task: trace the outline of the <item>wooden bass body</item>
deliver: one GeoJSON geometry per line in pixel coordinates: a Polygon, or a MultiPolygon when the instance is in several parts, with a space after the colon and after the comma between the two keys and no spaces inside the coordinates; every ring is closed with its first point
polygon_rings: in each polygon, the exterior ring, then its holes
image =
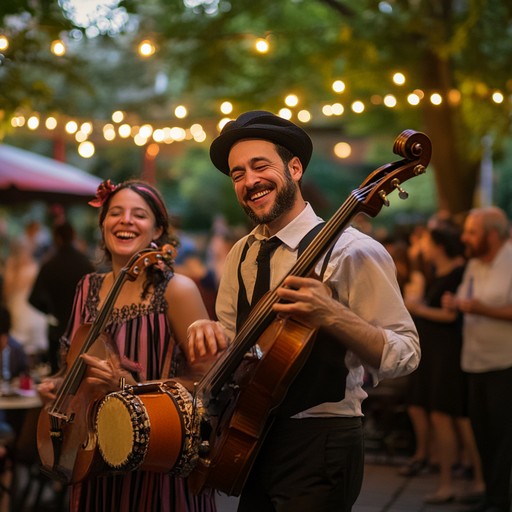
{"type": "Polygon", "coordinates": [[[189,478],[190,486],[197,492],[204,487],[216,488],[230,495],[239,495],[266,433],[271,424],[271,412],[282,402],[291,383],[302,367],[310,352],[316,331],[291,319],[279,319],[270,324],[258,340],[258,348],[261,352],[260,357],[245,360],[236,371],[234,379],[236,386],[230,388],[225,397],[219,396],[217,407],[222,411],[219,417],[215,412],[211,417],[215,423],[215,440],[210,449],[206,458],[201,458],[189,478]]]}

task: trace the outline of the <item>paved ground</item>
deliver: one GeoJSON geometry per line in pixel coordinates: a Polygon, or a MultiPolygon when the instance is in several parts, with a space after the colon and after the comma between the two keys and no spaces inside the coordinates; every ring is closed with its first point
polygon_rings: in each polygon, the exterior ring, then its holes
{"type": "MultiPolygon", "coordinates": [[[[353,512],[457,512],[463,510],[467,507],[456,502],[440,505],[427,505],[423,503],[423,497],[435,490],[437,481],[437,474],[425,474],[415,477],[403,477],[398,475],[398,467],[401,461],[379,460],[378,456],[369,456],[365,469],[365,475],[362,490],[358,500],[353,508],[353,512]]],[[[219,495],[218,502],[218,512],[236,512],[237,499],[219,495]]],[[[468,482],[463,480],[457,480],[457,491],[461,493],[465,492],[468,482]]]]}
{"type": "MultiPolygon", "coordinates": [[[[437,474],[425,474],[415,477],[403,477],[398,475],[398,469],[404,459],[395,456],[391,461],[387,455],[368,454],[362,490],[352,512],[458,512],[464,510],[465,506],[455,502],[443,505],[427,505],[423,503],[423,497],[435,490],[437,481],[437,474]]],[[[238,498],[218,495],[217,503],[219,512],[236,512],[238,498]]],[[[60,507],[38,507],[37,512],[67,512],[68,507],[64,505],[60,507]]],[[[468,481],[460,479],[456,481],[458,492],[462,493],[467,489],[468,481]]],[[[48,503],[50,486],[45,489],[43,502],[48,503]]],[[[8,509],[2,507],[0,502],[0,512],[8,509]]],[[[28,512],[28,508],[15,512],[28,512]]],[[[33,499],[29,498],[27,504],[33,503],[33,499]]]]}

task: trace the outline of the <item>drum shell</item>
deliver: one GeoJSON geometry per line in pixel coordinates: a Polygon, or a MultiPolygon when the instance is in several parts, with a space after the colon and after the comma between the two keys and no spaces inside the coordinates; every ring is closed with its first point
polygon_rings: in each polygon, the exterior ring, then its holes
{"type": "Polygon", "coordinates": [[[185,389],[173,382],[157,384],[156,391],[154,384],[137,386],[135,394],[126,390],[112,393],[106,396],[99,406],[96,421],[99,450],[104,460],[114,471],[121,472],[136,470],[160,472],[175,472],[179,467],[178,473],[188,472],[191,460],[196,460],[195,444],[192,440],[192,432],[191,405],[185,389]],[[124,460],[120,462],[113,454],[121,442],[116,435],[116,431],[123,431],[127,428],[132,430],[132,446],[122,448],[124,460]],[[130,424],[126,425],[126,414],[128,414],[130,424]],[[126,410],[119,415],[119,406],[126,410]],[[120,426],[120,421],[125,423],[120,426]]]}

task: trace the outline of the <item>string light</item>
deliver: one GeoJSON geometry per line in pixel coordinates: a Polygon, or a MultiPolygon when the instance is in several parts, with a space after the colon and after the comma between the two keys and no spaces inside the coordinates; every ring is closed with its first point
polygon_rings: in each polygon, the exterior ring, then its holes
{"type": "Polygon", "coordinates": [[[228,101],[225,101],[221,104],[220,109],[221,113],[225,115],[231,114],[230,113],[233,111],[233,107],[232,103],[228,101]]]}
{"type": "Polygon", "coordinates": [[[255,42],[254,46],[257,52],[263,54],[268,53],[270,47],[269,43],[266,39],[262,38],[258,38],[255,42]]]}
{"type": "Polygon", "coordinates": [[[283,108],[279,110],[278,114],[281,118],[286,119],[288,120],[292,118],[292,112],[290,109],[286,108],[283,108]]]}
{"type": "Polygon", "coordinates": [[[350,145],[346,142],[340,142],[335,145],[333,149],[336,156],[341,159],[345,159],[349,157],[352,153],[352,149],[350,145]]]}
{"type": "Polygon", "coordinates": [[[35,130],[39,127],[40,121],[38,116],[34,115],[33,114],[27,121],[27,127],[31,130],[35,130]]]}
{"type": "Polygon", "coordinates": [[[139,134],[147,139],[152,136],[153,131],[153,127],[149,124],[145,124],[139,128],[139,134]]]}
{"type": "Polygon", "coordinates": [[[344,106],[340,103],[335,103],[331,105],[332,113],[335,116],[339,116],[343,114],[344,112],[344,106]]]}
{"type": "Polygon", "coordinates": [[[48,130],[52,130],[56,129],[58,123],[57,122],[56,118],[52,116],[49,116],[45,121],[45,126],[48,130]]]}
{"type": "Polygon", "coordinates": [[[185,106],[181,105],[180,105],[175,108],[174,113],[177,118],[181,119],[185,118],[188,114],[187,108],[185,106]]]}
{"type": "Polygon", "coordinates": [[[137,133],[133,138],[134,142],[137,146],[144,146],[147,142],[148,139],[140,134],[141,133],[137,133]]]}
{"type": "Polygon", "coordinates": [[[65,46],[63,41],[59,39],[52,41],[50,48],[52,53],[57,56],[63,56],[66,52],[66,46],[65,46]]]}
{"type": "Polygon", "coordinates": [[[329,104],[327,104],[322,107],[322,112],[324,116],[329,117],[333,115],[332,108],[333,107],[329,104]]]}
{"type": "Polygon", "coordinates": [[[497,91],[492,94],[492,98],[495,103],[500,104],[504,101],[504,97],[502,93],[498,91],[497,91]]]}
{"type": "Polygon", "coordinates": [[[227,123],[231,121],[231,119],[226,117],[222,119],[221,119],[218,124],[217,127],[218,131],[220,132],[222,129],[227,123]]]}
{"type": "Polygon", "coordinates": [[[353,112],[358,114],[362,113],[365,109],[365,106],[363,102],[359,100],[355,101],[354,101],[351,106],[353,112]]]}
{"type": "Polygon", "coordinates": [[[92,123],[90,122],[85,122],[81,124],[80,129],[84,134],[89,135],[92,133],[93,129],[92,123]]]}
{"type": "Polygon", "coordinates": [[[407,100],[410,105],[415,106],[419,104],[420,102],[420,98],[416,93],[412,93],[407,96],[407,100]]]}
{"type": "Polygon", "coordinates": [[[120,123],[124,120],[125,116],[124,112],[120,111],[114,111],[112,115],[112,120],[116,123],[120,123]]]}
{"type": "Polygon", "coordinates": [[[285,104],[289,107],[295,107],[298,105],[299,101],[298,96],[294,94],[290,94],[286,96],[285,100],[285,104]]]}
{"type": "Polygon", "coordinates": [[[171,136],[173,140],[177,141],[181,141],[185,139],[186,135],[186,133],[184,129],[180,127],[172,127],[170,133],[171,136]]]}
{"type": "Polygon", "coordinates": [[[298,112],[297,117],[300,122],[304,123],[308,123],[311,119],[312,118],[311,113],[307,110],[302,110],[298,112]]]}
{"type": "Polygon", "coordinates": [[[147,156],[151,159],[155,159],[158,154],[159,154],[160,150],[158,144],[152,143],[147,146],[146,151],[147,156]]]}
{"type": "Polygon", "coordinates": [[[156,48],[152,41],[148,39],[144,39],[146,40],[141,41],[138,47],[138,52],[141,57],[147,58],[152,56],[156,52],[156,48]]]}
{"type": "Polygon", "coordinates": [[[127,138],[129,137],[131,133],[131,129],[130,125],[129,125],[125,123],[125,124],[120,125],[118,129],[119,136],[122,138],[127,138]]]}
{"type": "MultiPolygon", "coordinates": [[[[113,123],[120,123],[127,118],[126,112],[119,110],[112,113],[112,123],[107,122],[69,119],[48,116],[44,122],[40,122],[40,114],[36,112],[29,114],[15,113],[9,121],[14,128],[21,128],[25,126],[32,131],[37,130],[42,123],[47,130],[55,130],[59,124],[81,145],[88,141],[91,134],[96,130],[103,135],[104,140],[110,142],[118,137],[126,139],[130,138],[138,146],[145,146],[149,144],[171,144],[175,142],[192,141],[199,143],[206,141],[208,136],[202,125],[196,122],[188,128],[175,126],[155,128],[149,122],[132,125],[126,122],[117,125],[113,123]]],[[[450,90],[444,96],[436,92],[426,92],[420,89],[416,89],[406,96],[408,105],[417,107],[426,96],[432,105],[438,105],[447,100],[452,106],[460,103],[463,94],[457,89],[450,90]]],[[[494,90],[481,83],[475,85],[472,94],[480,99],[487,99],[498,105],[507,100],[512,101],[499,90],[494,90]]],[[[396,108],[399,101],[394,94],[389,93],[383,96],[376,94],[370,96],[368,103],[376,107],[383,106],[389,108],[396,108]]],[[[295,115],[300,123],[309,123],[313,117],[309,110],[303,109],[295,114],[290,108],[279,109],[278,115],[289,120],[295,115]]],[[[344,105],[338,101],[332,104],[324,104],[321,108],[322,115],[326,117],[341,116],[345,111],[344,105]]],[[[225,116],[219,122],[217,127],[219,132],[230,119],[229,115],[233,110],[233,104],[229,101],[223,101],[218,108],[225,116]]],[[[350,109],[356,114],[362,114],[366,109],[365,101],[359,99],[352,102],[350,109]]],[[[284,100],[287,106],[292,108],[299,104],[299,98],[294,94],[288,94],[284,100]]],[[[188,110],[183,104],[175,107],[174,114],[179,118],[188,117],[188,110]]],[[[338,158],[348,158],[340,155],[346,154],[350,150],[341,143],[335,150],[338,158]]],[[[84,145],[81,150],[84,154],[95,153],[94,146],[84,145]]],[[[345,86],[338,83],[335,87],[333,82],[333,90],[343,91],[345,86]]]]}
{"type": "Polygon", "coordinates": [[[105,139],[105,140],[110,141],[114,140],[116,137],[116,133],[113,125],[109,123],[103,127],[103,135],[105,139]]]}
{"type": "Polygon", "coordinates": [[[453,89],[448,92],[448,102],[453,105],[457,105],[460,102],[461,98],[461,92],[455,89],[453,89]]]}
{"type": "Polygon", "coordinates": [[[341,93],[345,91],[346,86],[344,82],[341,80],[337,80],[333,82],[332,87],[333,91],[337,93],[341,93]]]}
{"type": "Polygon", "coordinates": [[[438,93],[434,93],[430,95],[430,100],[433,105],[440,105],[442,102],[443,101],[441,95],[438,93]]]}
{"type": "Polygon", "coordinates": [[[404,74],[400,72],[395,72],[397,73],[394,73],[392,78],[393,82],[397,85],[404,85],[406,81],[406,79],[404,74]]]}
{"type": "Polygon", "coordinates": [[[88,136],[86,133],[81,130],[80,130],[75,133],[75,140],[78,142],[83,142],[87,140],[88,136]]]}
{"type": "Polygon", "coordinates": [[[0,35],[0,51],[4,51],[8,49],[9,45],[9,41],[5,35],[0,35]]]}
{"type": "Polygon", "coordinates": [[[165,135],[164,131],[161,129],[155,129],[153,132],[152,137],[155,142],[159,143],[164,141],[165,135]]]}
{"type": "Polygon", "coordinates": [[[65,127],[65,131],[70,134],[74,134],[77,130],[78,128],[78,124],[74,121],[70,121],[66,123],[65,127]]]}
{"type": "Polygon", "coordinates": [[[387,94],[384,98],[383,102],[386,107],[391,108],[395,107],[397,104],[397,100],[395,96],[391,94],[387,94]]]}
{"type": "Polygon", "coordinates": [[[94,155],[95,151],[95,147],[93,143],[90,141],[85,141],[80,143],[78,147],[78,154],[84,158],[90,158],[94,155]]]}

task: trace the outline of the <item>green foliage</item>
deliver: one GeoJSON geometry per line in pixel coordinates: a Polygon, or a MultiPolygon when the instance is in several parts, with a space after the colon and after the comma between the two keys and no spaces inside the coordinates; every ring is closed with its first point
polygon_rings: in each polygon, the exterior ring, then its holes
{"type": "MultiPolygon", "coordinates": [[[[512,158],[505,147],[510,137],[511,101],[495,104],[490,97],[495,88],[510,95],[510,71],[512,4],[507,0],[389,0],[385,2],[336,0],[222,0],[216,1],[152,0],[119,2],[130,16],[129,22],[116,33],[107,30],[95,38],[83,37],[87,30],[65,16],[57,0],[12,0],[0,4],[0,32],[8,34],[10,45],[0,66],[0,109],[5,129],[11,113],[20,108],[107,120],[115,108],[128,111],[130,123],[137,124],[140,120],[167,123],[177,103],[189,105],[189,124],[195,121],[217,122],[219,102],[229,99],[234,105],[234,116],[247,109],[262,108],[277,112],[284,104],[285,94],[296,93],[300,100],[297,109],[308,108],[313,116],[310,126],[314,130],[335,126],[346,137],[388,138],[406,128],[424,131],[433,138],[436,180],[428,178],[435,191],[418,195],[437,197],[456,212],[467,208],[472,200],[481,151],[481,137],[492,135],[496,158],[512,158]],[[47,51],[51,39],[67,36],[70,49],[65,57],[57,58],[47,51]],[[151,59],[141,59],[136,52],[136,45],[145,37],[153,39],[158,50],[151,59]],[[320,111],[322,105],[341,101],[346,110],[341,118],[325,118],[320,111]],[[405,98],[413,89],[422,89],[426,96],[418,107],[410,107],[405,98]],[[266,38],[271,50],[265,55],[255,53],[253,45],[257,37],[266,38]],[[365,100],[366,108],[363,115],[352,114],[349,104],[356,99],[365,100]],[[384,94],[394,93],[399,104],[393,110],[381,105],[384,94]],[[433,107],[427,99],[432,92],[440,92],[445,100],[441,108],[433,107]],[[402,71],[408,80],[402,88],[392,83],[391,72],[402,71]],[[336,95],[330,87],[334,79],[344,79],[347,91],[336,95]],[[447,96],[452,89],[460,92],[460,100],[448,105],[447,96]],[[13,25],[13,16],[25,23],[13,25]]],[[[240,214],[225,176],[212,174],[206,151],[195,150],[174,158],[158,157],[158,177],[170,199],[190,225],[207,225],[213,211],[222,211],[235,221],[240,214]]],[[[374,161],[364,161],[357,167],[343,170],[318,156],[317,169],[307,175],[304,185],[328,212],[337,204],[336,196],[356,185],[374,161]]],[[[141,149],[100,147],[92,166],[92,172],[113,177],[141,173],[141,149]]],[[[399,208],[434,208],[439,202],[424,205],[415,198],[399,208]]],[[[114,10],[104,18],[114,20],[114,10]]]]}
{"type": "Polygon", "coordinates": [[[230,225],[237,225],[246,223],[245,216],[236,200],[231,181],[228,177],[214,168],[210,162],[206,151],[202,148],[194,148],[173,162],[167,174],[161,177],[161,182],[165,192],[171,212],[181,217],[184,230],[210,230],[213,217],[217,214],[222,214],[230,225]]]}

